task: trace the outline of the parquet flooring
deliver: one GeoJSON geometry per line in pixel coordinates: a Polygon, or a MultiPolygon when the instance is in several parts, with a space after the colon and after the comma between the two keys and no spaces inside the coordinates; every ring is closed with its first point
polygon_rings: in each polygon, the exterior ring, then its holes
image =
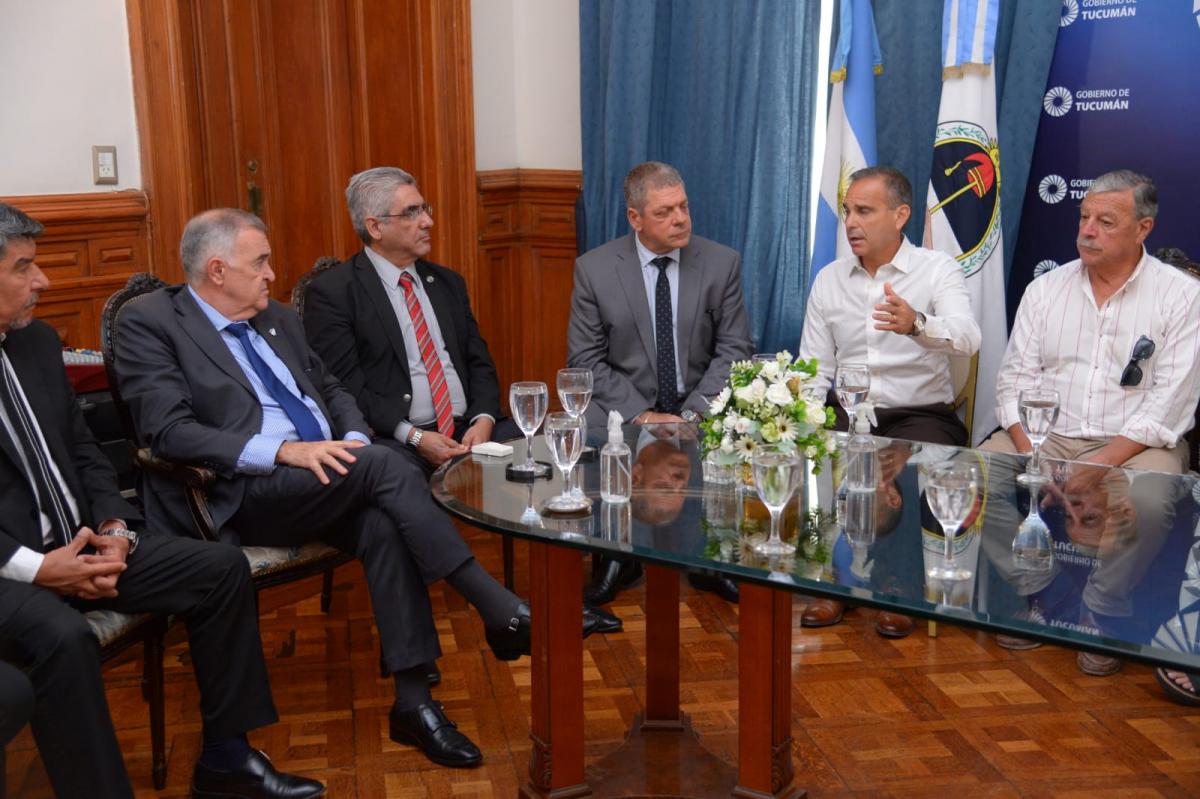
{"type": "MultiPolygon", "coordinates": [[[[1050,647],[1027,652],[1001,650],[990,636],[941,624],[936,638],[928,637],[922,622],[911,637],[891,642],[872,632],[873,610],[850,611],[841,625],[816,631],[799,627],[803,597],[794,601],[793,757],[797,774],[811,797],[1200,797],[1200,712],[1165,701],[1149,668],[1131,663],[1111,678],[1087,677],[1076,670],[1074,653],[1050,647]]],[[[261,597],[261,627],[281,722],[251,736],[283,768],[323,779],[332,798],[513,797],[525,773],[528,755],[529,659],[501,664],[488,653],[478,618],[457,595],[435,586],[433,594],[444,656],[440,663],[444,680],[433,694],[486,755],[483,767],[465,772],[437,767],[412,749],[394,744],[386,735],[392,683],[378,678],[378,653],[370,603],[357,564],[339,569],[331,614],[319,611],[316,580],[270,590],[261,597]]],[[[736,753],[738,609],[683,582],[681,616],[681,701],[707,748],[732,764],[736,753]]],[[[168,788],[159,794],[151,787],[148,715],[139,693],[140,660],[133,654],[106,668],[109,700],[138,797],[185,797],[200,738],[197,697],[182,629],[175,629],[166,652],[168,788]]],[[[625,633],[585,641],[585,703],[588,761],[597,761],[619,745],[644,700],[644,596],[640,585],[622,594],[611,608],[625,620],[625,633]]],[[[9,745],[7,783],[10,797],[49,797],[46,779],[27,730],[9,745]]],[[[486,568],[500,573],[500,547],[495,536],[467,530],[467,536],[486,568]]],[[[524,545],[518,544],[517,589],[525,589],[524,545]]]]}

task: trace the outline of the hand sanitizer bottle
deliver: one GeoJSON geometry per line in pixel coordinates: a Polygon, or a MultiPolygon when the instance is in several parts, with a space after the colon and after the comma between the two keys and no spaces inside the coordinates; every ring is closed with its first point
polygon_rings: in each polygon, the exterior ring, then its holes
{"type": "Polygon", "coordinates": [[[631,469],[632,461],[630,448],[625,443],[622,428],[623,418],[617,410],[610,410],[608,421],[608,440],[600,452],[601,482],[601,497],[604,502],[613,503],[624,503],[629,501],[632,491],[631,469]]]}

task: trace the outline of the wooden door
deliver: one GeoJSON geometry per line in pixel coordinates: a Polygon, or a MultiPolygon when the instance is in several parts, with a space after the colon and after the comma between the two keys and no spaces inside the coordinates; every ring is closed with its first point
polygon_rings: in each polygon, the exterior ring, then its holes
{"type": "Polygon", "coordinates": [[[348,256],[360,246],[345,211],[344,190],[351,174],[371,166],[396,165],[414,173],[426,198],[437,209],[432,258],[464,273],[473,291],[477,255],[469,0],[127,0],[144,178],[149,201],[154,271],[169,281],[182,279],[176,252],[186,219],[205,208],[228,206],[259,210],[270,229],[277,298],[285,299],[294,283],[321,255],[348,256]]]}

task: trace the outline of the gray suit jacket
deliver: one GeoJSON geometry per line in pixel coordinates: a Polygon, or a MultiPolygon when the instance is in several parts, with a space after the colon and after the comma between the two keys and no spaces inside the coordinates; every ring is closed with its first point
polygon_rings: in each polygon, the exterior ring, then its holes
{"type": "MultiPolygon", "coordinates": [[[[262,410],[256,393],[222,338],[184,286],[171,286],[135,299],[122,309],[117,330],[118,357],[116,368],[121,394],[130,409],[141,440],[158,456],[211,467],[219,476],[208,497],[215,526],[220,529],[241,506],[246,478],[236,473],[237,458],[250,438],[261,430],[262,410]]],[[[328,371],[308,345],[298,317],[291,309],[272,300],[268,308],[249,321],[289,368],[303,394],[315,400],[339,440],[352,430],[367,434],[368,427],[354,399],[328,371]]],[[[184,532],[193,527],[181,487],[168,480],[147,474],[146,516],[153,523],[167,523],[184,532]]]]}
{"type": "MultiPolygon", "coordinates": [[[[655,333],[651,321],[648,300],[632,232],[586,253],[576,261],[568,335],[568,362],[571,367],[591,368],[595,387],[587,418],[590,425],[602,425],[609,410],[616,409],[627,420],[656,405],[657,391],[655,333]]],[[[676,323],[678,359],[684,379],[683,408],[703,413],[708,407],[705,398],[718,393],[727,382],[731,361],[750,358],[753,350],[741,287],[740,257],[734,250],[693,234],[688,246],[681,250],[678,307],[676,323]]]]}

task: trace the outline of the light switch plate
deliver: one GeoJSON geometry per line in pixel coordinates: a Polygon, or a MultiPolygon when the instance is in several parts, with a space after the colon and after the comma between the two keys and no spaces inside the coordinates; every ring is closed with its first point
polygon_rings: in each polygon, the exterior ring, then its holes
{"type": "Polygon", "coordinates": [[[116,146],[104,146],[92,145],[93,177],[95,185],[116,185],[118,181],[116,146]]]}

